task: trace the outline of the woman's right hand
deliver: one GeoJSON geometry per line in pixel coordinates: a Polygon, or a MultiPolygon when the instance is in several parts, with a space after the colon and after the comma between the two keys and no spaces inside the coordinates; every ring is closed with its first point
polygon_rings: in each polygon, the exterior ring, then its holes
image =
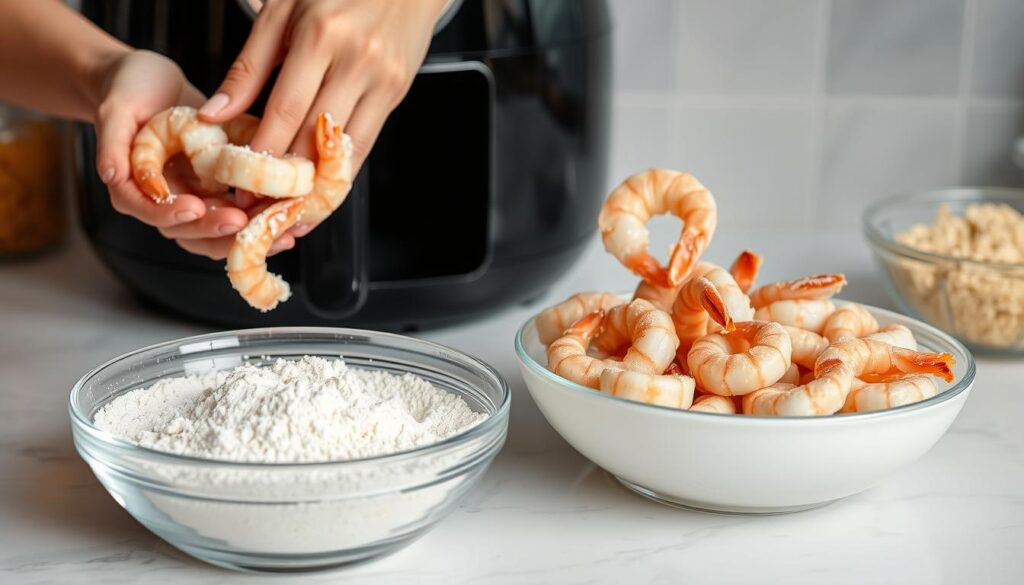
{"type": "MultiPolygon", "coordinates": [[[[220,196],[204,197],[186,159],[179,157],[170,161],[165,169],[165,175],[173,192],[179,195],[170,204],[158,204],[140,191],[133,180],[130,165],[130,154],[135,134],[154,115],[170,107],[178,105],[201,106],[206,98],[187,81],[180,69],[174,62],[156,53],[145,51],[131,51],[118,56],[103,69],[102,98],[95,114],[97,141],[97,172],[109,189],[113,208],[159,229],[160,233],[190,252],[216,259],[224,258],[237,232],[248,223],[248,213],[235,206],[233,202],[220,196]]],[[[287,233],[276,242],[272,251],[277,252],[294,247],[294,238],[287,233]]]]}

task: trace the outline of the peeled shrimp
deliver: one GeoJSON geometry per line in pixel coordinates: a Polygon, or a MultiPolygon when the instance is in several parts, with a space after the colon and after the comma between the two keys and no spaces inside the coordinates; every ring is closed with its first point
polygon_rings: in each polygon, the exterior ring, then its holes
{"type": "Polygon", "coordinates": [[[667,287],[680,284],[688,275],[709,243],[717,223],[716,204],[710,192],[691,175],[675,171],[662,169],[650,169],[629,178],[613,191],[604,203],[599,216],[598,223],[606,250],[616,257],[629,269],[653,285],[667,287]],[[662,267],[648,251],[649,235],[645,224],[652,216],[669,212],[683,220],[684,226],[679,241],[672,249],[667,267],[662,267]]]}
{"type": "Polygon", "coordinates": [[[790,337],[780,324],[771,322],[757,321],[735,323],[735,330],[724,334],[710,334],[694,343],[687,357],[688,370],[701,388],[710,393],[722,396],[744,395],[775,383],[785,374],[791,363],[792,347],[790,337]]]}
{"type": "Polygon", "coordinates": [[[792,345],[792,361],[793,363],[806,368],[813,368],[817,358],[829,345],[828,340],[822,336],[816,333],[796,327],[788,326],[783,326],[785,330],[790,337],[792,345]]]}
{"type": "Polygon", "coordinates": [[[252,306],[264,312],[274,309],[277,305],[290,297],[290,285],[279,276],[269,272],[266,263],[266,256],[273,242],[283,233],[297,222],[303,213],[304,203],[302,199],[288,199],[275,203],[251,219],[248,225],[238,232],[227,256],[226,268],[229,280],[233,288],[252,306]]]}
{"type": "Polygon", "coordinates": [[[843,407],[856,377],[862,375],[896,370],[907,373],[931,373],[951,380],[952,355],[948,354],[922,353],[894,347],[880,340],[855,338],[830,345],[817,359],[814,371],[815,378],[804,385],[777,384],[752,392],[743,398],[743,413],[759,415],[815,416],[833,414],[843,407]]]}
{"type": "Polygon", "coordinates": [[[546,345],[551,343],[563,334],[570,325],[589,313],[598,310],[610,309],[624,303],[623,299],[614,293],[606,292],[581,292],[570,297],[565,301],[541,311],[534,320],[540,341],[546,345]]]}
{"type": "Polygon", "coordinates": [[[595,348],[607,355],[619,355],[624,353],[621,361],[623,369],[648,374],[663,374],[675,358],[679,341],[670,316],[647,301],[639,299],[610,309],[604,320],[602,330],[593,340],[595,348]]]}
{"type": "Polygon", "coordinates": [[[799,384],[801,376],[800,367],[796,362],[793,362],[779,380],[782,383],[799,384]]]}
{"type": "Polygon", "coordinates": [[[777,301],[788,300],[802,300],[825,299],[833,296],[841,290],[846,282],[845,276],[841,274],[822,274],[788,281],[784,281],[765,285],[751,292],[749,297],[752,305],[757,309],[777,301]]]}
{"type": "Polygon", "coordinates": [[[736,404],[731,398],[710,394],[706,394],[696,399],[690,407],[689,411],[708,412],[722,414],[737,414],[736,404]]]}
{"type": "Polygon", "coordinates": [[[917,350],[918,346],[913,334],[909,328],[903,325],[897,324],[890,324],[880,329],[876,332],[866,335],[865,338],[879,340],[894,346],[912,350],[917,350]]]}
{"type": "Polygon", "coordinates": [[[142,191],[158,203],[170,203],[174,199],[163,173],[163,168],[169,159],[182,152],[187,156],[196,175],[202,182],[204,188],[215,189],[213,174],[221,148],[228,143],[228,136],[221,126],[200,121],[196,110],[190,107],[180,106],[167,109],[154,116],[140,129],[134,138],[130,161],[134,180],[142,191]]]}
{"type": "Polygon", "coordinates": [[[730,273],[740,289],[743,293],[747,293],[752,287],[755,281],[762,263],[762,258],[757,254],[750,250],[744,250],[736,259],[729,269],[730,273]]]}
{"type": "Polygon", "coordinates": [[[264,196],[280,198],[308,195],[313,189],[315,170],[313,162],[305,158],[296,156],[287,156],[279,158],[250,150],[247,146],[238,146],[229,144],[222,147],[214,170],[214,177],[218,182],[238,188],[245,189],[264,196]]]}
{"type": "Polygon", "coordinates": [[[707,331],[709,317],[728,329],[732,327],[732,322],[718,289],[705,277],[699,276],[687,281],[681,289],[672,306],[671,318],[679,343],[676,353],[679,359],[684,362],[689,351],[694,342],[705,335],[707,331]]]}
{"type": "Polygon", "coordinates": [[[608,367],[600,374],[600,392],[638,402],[682,409],[688,409],[693,401],[695,385],[693,378],[681,374],[678,370],[661,375],[655,375],[619,369],[614,367],[608,367]]]}
{"type": "Polygon", "coordinates": [[[587,350],[593,337],[597,334],[605,317],[604,311],[598,310],[586,315],[571,325],[562,336],[551,343],[547,349],[548,369],[561,377],[594,389],[599,389],[601,374],[611,362],[589,356],[587,350]]]}
{"type": "Polygon", "coordinates": [[[801,300],[784,300],[776,301],[756,310],[754,314],[754,320],[774,321],[783,325],[796,327],[817,333],[821,333],[827,319],[835,310],[835,305],[829,300],[819,299],[801,300]]]}
{"type": "Polygon", "coordinates": [[[310,194],[304,197],[305,203],[303,218],[304,223],[317,224],[329,217],[333,211],[340,207],[350,192],[354,178],[352,162],[352,141],[333,120],[329,113],[320,113],[317,120],[316,141],[318,156],[313,189],[310,194]]]}
{"type": "Polygon", "coordinates": [[[935,396],[938,392],[938,387],[933,377],[918,374],[902,376],[888,381],[869,383],[858,379],[853,382],[845,403],[840,412],[866,412],[887,409],[924,400],[935,396]]]}
{"type": "Polygon", "coordinates": [[[861,305],[855,303],[851,303],[842,306],[830,315],[823,326],[822,333],[830,342],[834,343],[852,338],[858,338],[878,331],[879,325],[874,316],[861,305]]]}

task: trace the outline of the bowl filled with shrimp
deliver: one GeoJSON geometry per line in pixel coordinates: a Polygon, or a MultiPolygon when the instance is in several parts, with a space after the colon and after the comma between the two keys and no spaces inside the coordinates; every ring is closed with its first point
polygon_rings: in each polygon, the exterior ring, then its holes
{"type": "Polygon", "coordinates": [[[973,357],[959,341],[937,328],[897,313],[835,298],[847,282],[843,274],[820,274],[755,286],[762,259],[751,250],[742,251],[728,268],[700,260],[717,226],[713,196],[692,175],[653,168],[628,179],[607,199],[598,220],[605,248],[642,279],[633,293],[582,292],[540,312],[517,331],[515,346],[525,384],[547,420],[576,450],[609,472],[627,488],[662,503],[719,512],[760,514],[789,512],[817,507],[866,490],[920,457],[934,445],[952,423],[970,394],[975,372],[973,357]],[[664,267],[647,252],[647,219],[668,212],[684,221],[682,234],[664,267]]]}

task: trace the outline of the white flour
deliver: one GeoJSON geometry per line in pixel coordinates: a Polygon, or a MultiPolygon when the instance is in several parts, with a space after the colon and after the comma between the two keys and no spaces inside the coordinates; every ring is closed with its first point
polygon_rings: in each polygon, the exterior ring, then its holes
{"type": "MultiPolygon", "coordinates": [[[[163,380],[145,389],[131,391],[107,403],[95,416],[95,425],[120,437],[156,449],[203,458],[252,462],[299,462],[332,461],[392,453],[434,443],[482,422],[488,415],[473,412],[462,398],[415,376],[348,368],[342,360],[307,357],[297,361],[278,360],[268,367],[246,365],[230,370],[163,380]]],[[[137,502],[134,507],[165,530],[176,523],[176,535],[162,533],[173,543],[214,550],[233,550],[254,555],[339,555],[341,551],[369,551],[378,545],[416,534],[450,509],[483,469],[453,471],[488,438],[482,436],[460,447],[391,462],[369,461],[294,468],[209,466],[193,462],[142,462],[145,475],[180,492],[138,486],[132,501],[144,498],[151,510],[137,502]]]]}
{"type": "Polygon", "coordinates": [[[307,356],[297,361],[279,359],[267,368],[247,364],[231,370],[163,380],[146,389],[133,390],[105,405],[95,416],[96,426],[122,438],[153,449],[208,459],[269,463],[321,462],[369,457],[404,451],[437,442],[477,424],[486,416],[472,411],[463,399],[411,374],[395,375],[377,370],[349,369],[342,360],[307,356]]]}

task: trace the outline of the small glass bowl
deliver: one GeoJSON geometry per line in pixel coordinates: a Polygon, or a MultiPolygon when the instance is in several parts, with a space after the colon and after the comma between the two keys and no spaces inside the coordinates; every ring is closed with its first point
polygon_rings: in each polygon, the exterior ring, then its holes
{"type": "Polygon", "coordinates": [[[940,205],[946,203],[954,215],[961,215],[969,205],[979,203],[1004,203],[1024,213],[1024,189],[981,189],[965,188],[906,194],[878,202],[867,209],[863,216],[864,233],[883,276],[888,290],[903,312],[930,323],[952,334],[979,353],[1012,355],[1024,355],[1024,264],[1005,264],[976,261],[922,251],[897,242],[895,236],[916,224],[933,225],[940,205]]]}
{"type": "Polygon", "coordinates": [[[254,329],[197,336],[158,344],[115,358],[81,377],[71,392],[69,409],[76,448],[114,499],[147,528],[177,548],[201,560],[232,569],[283,572],[331,568],[393,552],[417,538],[448,514],[483,474],[506,440],[511,391],[499,374],[484,362],[443,346],[398,335],[348,329],[303,327],[254,329]],[[131,390],[148,387],[160,379],[233,368],[246,363],[264,365],[278,358],[297,359],[307,355],[344,358],[349,367],[413,374],[463,398],[473,410],[489,415],[481,424],[441,442],[392,455],[324,463],[258,464],[203,459],[160,452],[119,439],[93,426],[94,414],[109,401],[131,390]]]}

